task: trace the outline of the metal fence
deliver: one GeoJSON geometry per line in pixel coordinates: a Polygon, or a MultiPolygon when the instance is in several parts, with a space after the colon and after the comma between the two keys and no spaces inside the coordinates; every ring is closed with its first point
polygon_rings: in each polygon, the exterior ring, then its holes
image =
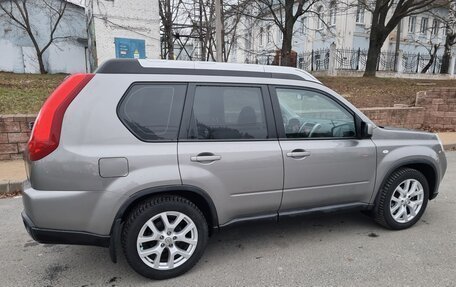
{"type": "MultiPolygon", "coordinates": [[[[298,54],[298,67],[308,71],[325,71],[329,69],[330,55],[331,51],[334,51],[334,70],[361,71],[365,70],[367,59],[367,50],[357,49],[320,49],[298,54]]],[[[431,58],[430,54],[411,53],[401,53],[397,54],[393,52],[381,52],[377,64],[377,71],[395,72],[397,67],[404,73],[420,73],[427,64],[431,58]]],[[[437,55],[427,71],[428,73],[439,74],[442,61],[442,55],[437,55]]]]}
{"type": "Polygon", "coordinates": [[[299,68],[309,71],[324,71],[329,69],[329,65],[330,49],[321,49],[317,50],[313,50],[309,52],[302,53],[298,55],[297,63],[299,68]]]}

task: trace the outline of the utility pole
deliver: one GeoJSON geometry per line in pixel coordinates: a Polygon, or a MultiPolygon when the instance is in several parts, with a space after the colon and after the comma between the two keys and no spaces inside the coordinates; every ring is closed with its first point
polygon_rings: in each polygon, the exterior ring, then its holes
{"type": "Polygon", "coordinates": [[[204,38],[205,40],[205,38],[203,34],[203,7],[204,5],[203,0],[199,0],[199,24],[200,42],[200,46],[201,52],[200,61],[205,61],[206,59],[206,48],[204,38]]]}
{"type": "Polygon", "coordinates": [[[221,1],[223,0],[215,0],[215,7],[216,27],[216,58],[217,62],[222,62],[223,55],[222,54],[223,39],[222,30],[222,18],[221,1]]]}

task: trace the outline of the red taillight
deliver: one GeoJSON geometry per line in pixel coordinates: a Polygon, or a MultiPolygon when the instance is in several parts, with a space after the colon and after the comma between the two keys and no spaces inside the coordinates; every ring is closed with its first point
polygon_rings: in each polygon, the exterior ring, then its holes
{"type": "Polygon", "coordinates": [[[34,161],[38,160],[48,155],[58,147],[63,119],[66,110],[70,104],[78,94],[94,76],[94,74],[76,74],[66,78],[62,84],[51,94],[42,107],[35,121],[31,137],[28,143],[28,148],[29,160],[34,161]]]}

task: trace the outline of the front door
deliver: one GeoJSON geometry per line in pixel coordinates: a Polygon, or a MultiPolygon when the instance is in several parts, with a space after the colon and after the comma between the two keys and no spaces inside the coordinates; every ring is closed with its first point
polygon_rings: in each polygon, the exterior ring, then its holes
{"type": "Polygon", "coordinates": [[[359,139],[356,122],[356,115],[330,94],[314,89],[309,89],[289,87],[273,87],[271,91],[284,161],[285,174],[283,199],[280,213],[294,212],[334,205],[357,205],[369,202],[375,180],[376,158],[376,149],[371,139],[359,139]]]}
{"type": "Polygon", "coordinates": [[[272,109],[267,88],[263,86],[235,86],[215,84],[199,85],[189,85],[189,88],[178,147],[179,166],[183,183],[201,188],[209,194],[213,200],[218,213],[219,221],[221,225],[240,218],[270,216],[276,215],[281,201],[283,182],[283,167],[281,150],[276,135],[275,127],[272,118],[272,109]]]}

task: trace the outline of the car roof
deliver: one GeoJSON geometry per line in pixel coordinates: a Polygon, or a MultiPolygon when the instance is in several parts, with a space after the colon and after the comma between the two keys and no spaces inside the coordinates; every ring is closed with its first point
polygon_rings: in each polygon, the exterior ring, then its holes
{"type": "Polygon", "coordinates": [[[272,78],[302,80],[320,83],[314,76],[303,70],[292,67],[246,64],[210,62],[190,61],[160,60],[142,59],[113,59],[105,62],[97,69],[96,73],[107,74],[180,74],[216,76],[230,76],[247,77],[272,78]]]}

